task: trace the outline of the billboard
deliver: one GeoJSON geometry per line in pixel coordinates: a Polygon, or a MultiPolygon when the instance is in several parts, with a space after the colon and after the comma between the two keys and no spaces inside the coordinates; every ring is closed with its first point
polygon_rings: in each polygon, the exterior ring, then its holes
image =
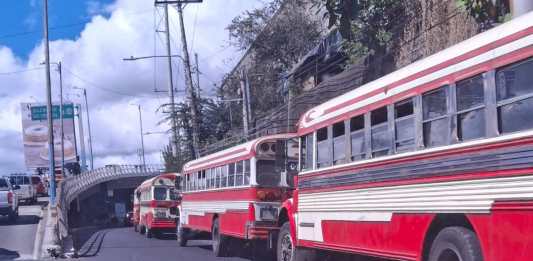
{"type": "MultiPolygon", "coordinates": [[[[48,136],[47,113],[47,109],[45,104],[31,103],[21,103],[22,129],[26,168],[49,167],[49,151],[48,136]]],[[[76,162],[76,143],[74,123],[74,104],[64,104],[63,108],[64,128],[64,151],[65,163],[76,162]]],[[[54,104],[52,109],[54,142],[54,156],[56,164],[61,164],[61,148],[60,115],[60,105],[54,104]]]]}

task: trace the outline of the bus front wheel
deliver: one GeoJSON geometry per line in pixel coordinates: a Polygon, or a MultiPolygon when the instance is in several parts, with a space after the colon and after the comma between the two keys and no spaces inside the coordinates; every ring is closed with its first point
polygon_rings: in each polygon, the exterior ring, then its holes
{"type": "Polygon", "coordinates": [[[298,248],[294,245],[294,241],[291,235],[290,230],[290,222],[285,222],[280,229],[278,236],[276,253],[277,261],[312,261],[316,260],[316,251],[310,249],[306,249],[298,248]]]}
{"type": "Polygon", "coordinates": [[[483,261],[480,244],[475,234],[472,230],[462,227],[454,226],[456,227],[448,227],[440,231],[433,242],[429,254],[428,261],[483,261]]]}

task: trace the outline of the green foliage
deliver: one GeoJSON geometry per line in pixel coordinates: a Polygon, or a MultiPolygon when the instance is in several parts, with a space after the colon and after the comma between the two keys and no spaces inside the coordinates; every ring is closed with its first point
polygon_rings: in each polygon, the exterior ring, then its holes
{"type": "MultiPolygon", "coordinates": [[[[322,4],[326,9],[330,27],[336,26],[344,39],[343,50],[348,57],[347,64],[350,65],[365,57],[369,59],[384,56],[394,43],[394,39],[401,31],[406,18],[405,11],[405,1],[389,0],[323,0],[322,4]]],[[[376,74],[383,73],[377,70],[376,74]]]]}
{"type": "MultiPolygon", "coordinates": [[[[242,50],[251,49],[245,63],[248,71],[251,93],[252,114],[267,112],[284,103],[283,95],[280,90],[284,80],[282,75],[291,69],[299,60],[303,56],[317,44],[320,39],[319,22],[311,19],[303,6],[303,0],[276,0],[260,8],[246,12],[235,18],[227,28],[231,40],[230,44],[242,50]]],[[[240,86],[237,72],[227,77],[234,78],[228,80],[224,92],[224,97],[240,97],[240,86]]]]}
{"type": "Polygon", "coordinates": [[[500,22],[504,22],[509,19],[509,8],[506,4],[506,1],[498,0],[456,0],[457,5],[461,8],[468,12],[476,21],[480,25],[482,30],[488,29],[492,27],[494,23],[500,22]]]}

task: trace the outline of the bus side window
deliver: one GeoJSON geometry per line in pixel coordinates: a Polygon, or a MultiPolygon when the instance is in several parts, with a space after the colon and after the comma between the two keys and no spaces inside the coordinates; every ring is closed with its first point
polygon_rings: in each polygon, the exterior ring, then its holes
{"type": "Polygon", "coordinates": [[[450,120],[448,117],[448,111],[447,107],[448,99],[447,90],[450,86],[443,86],[443,87],[422,95],[423,125],[423,134],[424,144],[426,148],[450,144],[450,120]]]}
{"type": "Polygon", "coordinates": [[[330,141],[328,138],[328,129],[329,128],[325,127],[324,128],[317,130],[317,168],[322,168],[327,167],[331,165],[330,158],[331,153],[330,150],[330,141]]]}
{"type": "Polygon", "coordinates": [[[242,186],[244,184],[243,179],[244,179],[243,172],[243,161],[238,161],[236,164],[236,186],[242,186]]]}
{"type": "Polygon", "coordinates": [[[244,160],[244,185],[249,185],[250,183],[250,159],[246,159],[248,160],[244,160]]]}
{"type": "Polygon", "coordinates": [[[221,173],[221,169],[220,167],[216,167],[215,170],[215,188],[219,188],[220,186],[221,173]]]}
{"type": "Polygon", "coordinates": [[[500,133],[509,133],[533,128],[533,59],[529,59],[497,70],[496,75],[496,88],[498,120],[498,126],[500,133]]]}
{"type": "Polygon", "coordinates": [[[485,113],[485,100],[483,78],[482,74],[477,76],[461,81],[456,84],[457,116],[457,126],[458,130],[457,133],[460,141],[465,141],[485,137],[486,132],[485,113]]]}
{"type": "Polygon", "coordinates": [[[401,152],[412,151],[415,147],[415,121],[414,114],[413,99],[409,97],[409,99],[399,102],[394,105],[395,131],[395,140],[396,152],[400,153],[401,152]]]}
{"type": "Polygon", "coordinates": [[[221,187],[227,187],[228,185],[228,165],[225,165],[221,167],[221,187]]]}
{"type": "Polygon", "coordinates": [[[334,165],[341,164],[345,162],[346,154],[345,140],[346,140],[345,132],[345,128],[344,121],[337,123],[333,125],[333,163],[334,165]]]}
{"type": "Polygon", "coordinates": [[[364,115],[360,115],[350,119],[350,123],[351,151],[351,161],[355,161],[367,158],[366,157],[365,137],[364,128],[364,115]]]}
{"type": "Polygon", "coordinates": [[[228,186],[231,187],[235,186],[235,163],[230,163],[228,166],[228,186]]]}
{"type": "Polygon", "coordinates": [[[388,119],[387,106],[375,110],[371,112],[371,137],[372,157],[377,157],[385,155],[388,155],[391,149],[390,146],[390,139],[388,125],[388,119]]]}

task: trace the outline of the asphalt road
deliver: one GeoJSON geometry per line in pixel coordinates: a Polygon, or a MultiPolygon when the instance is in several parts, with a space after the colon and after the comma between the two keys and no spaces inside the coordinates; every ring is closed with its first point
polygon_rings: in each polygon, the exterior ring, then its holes
{"type": "Polygon", "coordinates": [[[42,201],[40,205],[23,205],[19,206],[19,217],[16,223],[12,224],[8,222],[7,217],[0,217],[0,260],[25,260],[32,259],[33,255],[34,245],[38,225],[40,218],[42,201]]]}
{"type": "Polygon", "coordinates": [[[236,257],[216,258],[213,254],[210,248],[210,241],[206,240],[193,240],[189,242],[187,247],[179,247],[174,236],[170,235],[164,236],[160,238],[146,238],[145,236],[135,232],[132,227],[126,227],[124,228],[119,228],[102,230],[93,235],[84,245],[79,254],[83,256],[79,260],[103,260],[144,261],[148,260],[153,261],[183,260],[184,261],[207,261],[214,260],[236,261],[253,260],[249,255],[249,251],[245,249],[241,249],[241,253],[236,254],[242,257],[236,257]]]}

